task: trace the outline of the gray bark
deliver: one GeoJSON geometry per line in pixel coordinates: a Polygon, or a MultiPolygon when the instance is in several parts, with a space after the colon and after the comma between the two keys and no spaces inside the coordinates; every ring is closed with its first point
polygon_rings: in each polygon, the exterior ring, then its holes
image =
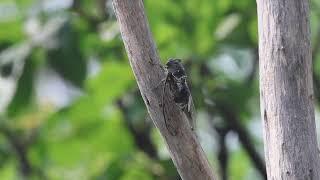
{"type": "Polygon", "coordinates": [[[129,58],[130,64],[134,73],[137,83],[149,113],[156,127],[157,127],[165,141],[169,150],[171,157],[182,179],[187,180],[192,180],[199,179],[203,180],[210,179],[214,179],[213,172],[195,134],[191,129],[188,123],[187,117],[183,113],[170,97],[166,95],[165,102],[166,107],[171,107],[165,112],[168,119],[168,124],[172,127],[175,132],[173,136],[166,127],[162,112],[162,87],[161,80],[165,79],[165,74],[160,62],[158,54],[147,23],[147,19],[144,13],[144,9],[142,0],[113,0],[113,5],[118,22],[125,47],[129,58]]]}
{"type": "Polygon", "coordinates": [[[260,78],[260,88],[261,114],[264,125],[264,138],[266,162],[268,179],[277,179],[304,180],[311,179],[316,180],[320,179],[320,167],[316,136],[313,98],[312,73],[312,64],[310,40],[309,13],[309,4],[308,0],[257,0],[259,35],[260,78]]]}

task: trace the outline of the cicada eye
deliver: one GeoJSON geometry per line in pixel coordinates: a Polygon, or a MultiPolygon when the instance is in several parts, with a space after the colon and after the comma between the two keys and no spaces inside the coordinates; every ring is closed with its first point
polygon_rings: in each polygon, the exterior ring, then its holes
{"type": "Polygon", "coordinates": [[[173,57],[172,59],[171,57],[166,64],[167,66],[173,63],[174,61],[173,57]]]}

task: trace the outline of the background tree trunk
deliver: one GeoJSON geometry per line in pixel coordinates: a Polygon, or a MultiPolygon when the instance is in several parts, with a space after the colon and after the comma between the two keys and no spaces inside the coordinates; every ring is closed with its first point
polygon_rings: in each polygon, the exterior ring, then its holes
{"type": "Polygon", "coordinates": [[[319,154],[318,156],[314,114],[312,78],[312,64],[310,40],[309,13],[309,4],[308,0],[257,0],[258,10],[259,34],[260,79],[261,114],[264,122],[264,138],[266,162],[268,179],[312,179],[316,180],[320,179],[319,154]]]}
{"type": "Polygon", "coordinates": [[[135,76],[142,96],[147,107],[149,113],[154,123],[164,138],[171,155],[172,160],[177,168],[180,175],[184,180],[192,180],[199,179],[203,180],[210,179],[215,179],[208,161],[201,147],[195,134],[189,126],[187,118],[175,104],[171,98],[165,98],[166,107],[170,107],[166,113],[166,116],[176,133],[175,135],[171,135],[165,125],[163,116],[162,105],[162,87],[161,80],[165,79],[165,74],[160,62],[147,22],[144,12],[144,9],[142,0],[113,0],[113,5],[120,28],[121,33],[129,59],[132,68],[135,76]]]}

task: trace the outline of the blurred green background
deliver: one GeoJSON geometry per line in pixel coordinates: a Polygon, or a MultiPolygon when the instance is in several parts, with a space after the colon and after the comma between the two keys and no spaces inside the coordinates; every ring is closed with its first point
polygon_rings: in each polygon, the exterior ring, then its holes
{"type": "MultiPolygon", "coordinates": [[[[180,178],[170,159],[165,144],[148,116],[128,62],[110,0],[0,0],[0,176],[0,180],[31,179],[48,179],[141,180],[175,180],[180,178]]],[[[197,131],[204,149],[216,173],[224,180],[248,180],[265,179],[262,128],[259,109],[257,17],[255,0],[143,0],[151,29],[163,63],[170,57],[182,58],[188,73],[189,80],[197,111],[197,131]]],[[[312,0],[310,17],[312,33],[316,103],[320,101],[319,91],[320,85],[320,52],[320,0],[312,0]]],[[[316,109],[318,122],[318,106],[316,109]]]]}

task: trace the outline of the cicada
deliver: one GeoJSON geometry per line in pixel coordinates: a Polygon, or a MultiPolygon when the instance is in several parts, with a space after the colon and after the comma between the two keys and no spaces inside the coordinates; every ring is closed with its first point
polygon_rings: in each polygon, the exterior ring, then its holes
{"type": "Polygon", "coordinates": [[[173,97],[174,102],[178,105],[185,115],[187,116],[189,124],[192,130],[194,130],[194,126],[195,124],[194,122],[195,118],[194,116],[195,110],[190,90],[188,86],[187,80],[187,76],[184,68],[182,64],[180,59],[169,59],[167,63],[166,64],[166,77],[164,81],[163,91],[162,96],[163,112],[165,123],[167,127],[167,119],[165,116],[165,105],[164,101],[165,95],[169,95],[166,92],[167,88],[170,91],[173,97]]]}

